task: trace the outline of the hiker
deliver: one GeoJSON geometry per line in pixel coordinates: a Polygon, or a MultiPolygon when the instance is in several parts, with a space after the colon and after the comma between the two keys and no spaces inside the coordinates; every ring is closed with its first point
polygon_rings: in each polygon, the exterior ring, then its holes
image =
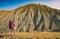
{"type": "Polygon", "coordinates": [[[16,29],[15,22],[14,20],[10,20],[9,23],[9,29],[11,29],[11,34],[15,33],[14,34],[16,33],[16,29]]]}

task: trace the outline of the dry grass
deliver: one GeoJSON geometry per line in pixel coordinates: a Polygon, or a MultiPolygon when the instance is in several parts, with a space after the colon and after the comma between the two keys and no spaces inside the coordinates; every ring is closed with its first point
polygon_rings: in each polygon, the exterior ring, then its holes
{"type": "Polygon", "coordinates": [[[0,36],[0,39],[60,39],[60,32],[28,32],[30,33],[26,32],[28,33],[24,32],[19,32],[21,33],[16,33],[16,35],[11,35],[7,34],[2,36],[0,36]]]}

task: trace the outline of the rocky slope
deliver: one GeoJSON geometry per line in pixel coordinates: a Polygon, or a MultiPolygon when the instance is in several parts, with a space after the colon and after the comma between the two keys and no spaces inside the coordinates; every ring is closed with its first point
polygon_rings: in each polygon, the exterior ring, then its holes
{"type": "Polygon", "coordinates": [[[5,10],[0,10],[0,32],[10,32],[11,31],[8,26],[9,24],[9,20],[15,20],[17,31],[18,32],[30,32],[39,31],[39,32],[43,31],[46,32],[44,31],[48,32],[57,31],[55,32],[60,31],[60,10],[55,9],[45,6],[47,5],[34,4],[30,4],[28,5],[27,5],[20,7],[17,8],[9,11],[5,10]]]}

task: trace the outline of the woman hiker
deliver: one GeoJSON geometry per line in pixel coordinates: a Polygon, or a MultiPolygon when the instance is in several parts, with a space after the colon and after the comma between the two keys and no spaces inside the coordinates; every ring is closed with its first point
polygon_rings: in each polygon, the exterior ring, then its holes
{"type": "Polygon", "coordinates": [[[15,35],[16,34],[16,30],[15,21],[14,20],[10,20],[9,23],[9,29],[11,29],[11,34],[15,33],[13,34],[15,35]]]}

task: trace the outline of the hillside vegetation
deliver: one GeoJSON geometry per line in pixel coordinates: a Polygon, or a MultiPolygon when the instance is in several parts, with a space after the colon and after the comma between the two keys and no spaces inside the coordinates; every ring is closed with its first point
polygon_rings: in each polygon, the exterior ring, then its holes
{"type": "Polygon", "coordinates": [[[0,31],[1,33],[6,32],[10,32],[10,30],[8,26],[9,26],[9,20],[12,20],[10,19],[15,20],[17,30],[15,31],[20,32],[35,32],[33,31],[44,32],[42,31],[47,32],[60,32],[60,10],[54,9],[49,7],[45,5],[37,4],[31,4],[27,5],[20,7],[17,8],[12,10],[0,10],[0,31]]]}

